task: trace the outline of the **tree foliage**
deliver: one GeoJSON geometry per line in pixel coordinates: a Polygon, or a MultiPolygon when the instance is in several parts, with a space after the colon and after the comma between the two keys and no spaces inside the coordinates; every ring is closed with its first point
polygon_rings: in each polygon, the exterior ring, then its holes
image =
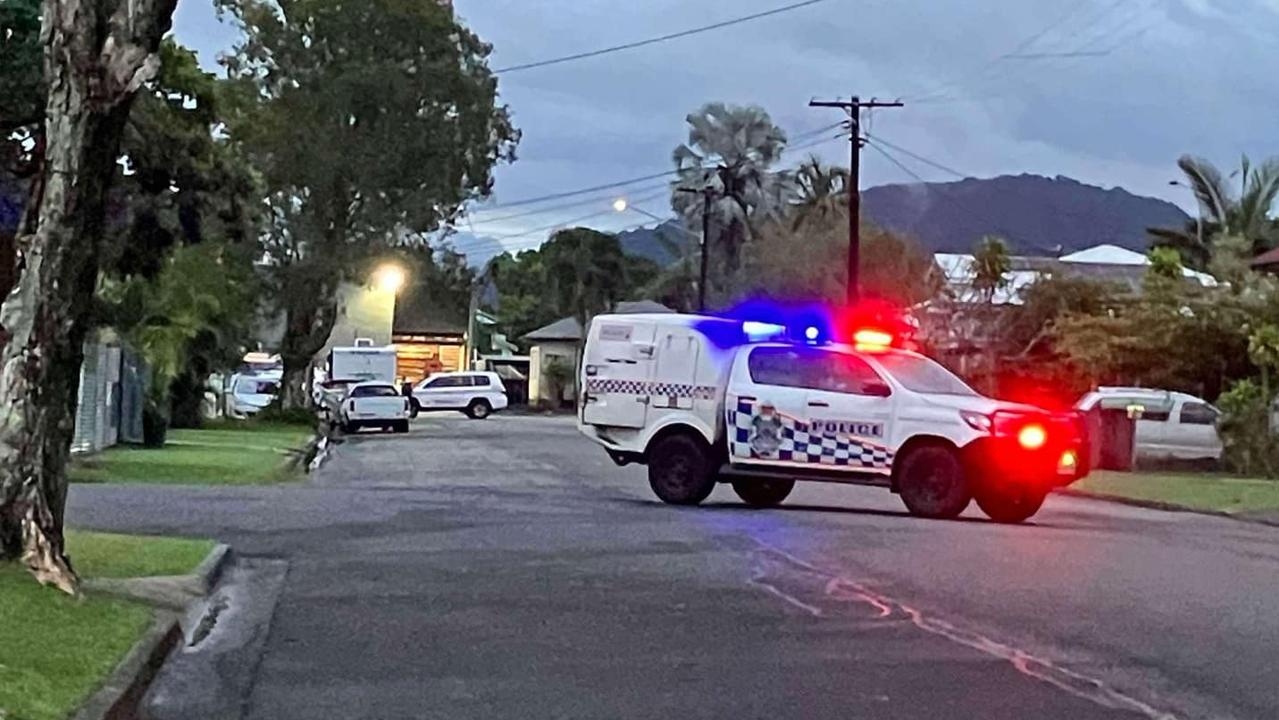
{"type": "Polygon", "coordinates": [[[564,317],[574,317],[584,324],[593,315],[609,311],[617,302],[635,299],[642,295],[642,290],[658,275],[658,267],[651,260],[625,255],[616,236],[585,228],[572,228],[557,232],[539,249],[523,251],[517,255],[504,254],[491,261],[486,273],[498,289],[499,301],[497,311],[502,330],[509,338],[517,340],[530,331],[564,317]]]}
{"type": "Polygon", "coordinates": [[[1208,270],[1214,243],[1221,237],[1240,237],[1250,257],[1275,247],[1279,242],[1279,225],[1269,214],[1279,196],[1279,158],[1271,158],[1259,165],[1253,165],[1245,155],[1238,170],[1227,177],[1208,160],[1185,154],[1177,162],[1186,179],[1186,185],[1195,195],[1199,208],[1199,218],[1183,228],[1153,228],[1149,231],[1154,245],[1173,248],[1180,253],[1185,265],[1197,270],[1208,270]],[[1239,184],[1237,191],[1228,184],[1233,177],[1239,184]]]}
{"type": "Polygon", "coordinates": [[[454,19],[451,8],[439,3],[393,0],[336,3],[325,0],[219,0],[239,23],[246,37],[227,61],[229,73],[253,90],[231,128],[245,142],[263,173],[270,210],[267,248],[274,267],[273,288],[287,322],[282,351],[286,373],[283,396],[288,404],[305,402],[301,386],[307,364],[326,341],[337,316],[337,288],[361,267],[361,261],[397,244],[417,242],[455,216],[464,202],[489,195],[494,164],[513,158],[518,135],[505,108],[497,103],[497,82],[485,63],[491,48],[454,19]]]}
{"type": "MultiPolygon", "coordinates": [[[[707,243],[716,262],[712,263],[713,276],[708,283],[708,297],[729,292],[735,275],[739,270],[743,248],[766,221],[776,218],[782,208],[787,188],[786,176],[771,172],[771,167],[780,159],[786,144],[786,134],[775,125],[766,111],[756,106],[732,106],[717,102],[708,104],[687,116],[688,140],[674,149],[673,158],[678,176],[674,188],[710,189],[712,193],[710,235],[707,243]]],[[[700,231],[705,205],[702,195],[675,190],[672,194],[672,205],[690,230],[700,231]]]]}

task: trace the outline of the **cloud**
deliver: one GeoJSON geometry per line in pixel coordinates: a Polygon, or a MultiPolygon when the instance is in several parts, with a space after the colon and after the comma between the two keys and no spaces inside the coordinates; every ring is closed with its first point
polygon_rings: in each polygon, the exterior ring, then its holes
{"type": "MultiPolygon", "coordinates": [[[[1190,200],[1166,183],[1176,175],[1175,158],[1188,151],[1231,166],[1242,151],[1257,157],[1279,153],[1273,142],[1272,119],[1279,115],[1279,76],[1268,71],[1279,59],[1279,49],[1271,40],[1279,30],[1279,0],[932,0],[923,4],[878,0],[832,0],[783,15],[640,49],[502,76],[498,86],[524,134],[519,161],[496,172],[496,202],[505,202],[647,174],[670,167],[670,152],[685,136],[684,116],[708,100],[762,105],[792,134],[831,123],[839,116],[806,106],[811,96],[905,96],[906,108],[876,112],[872,132],[971,176],[1018,174],[1068,175],[1084,182],[1158,196],[1191,208],[1190,200]],[[999,59],[1012,51],[1049,57],[999,59]],[[1105,53],[1099,56],[1059,57],[1078,52],[1105,53]]],[[[776,7],[780,0],[647,0],[641,3],[582,2],[578,0],[454,0],[459,16],[494,48],[494,68],[638,39],[776,7]]],[[[476,234],[496,237],[506,246],[535,242],[550,231],[535,229],[591,213],[592,206],[579,206],[492,223],[501,211],[475,213],[476,234]]],[[[201,48],[230,42],[196,0],[180,4],[178,38],[201,48]]],[[[901,170],[873,152],[865,154],[864,185],[911,181],[901,170]]],[[[847,143],[832,142],[812,150],[831,162],[847,163],[847,143]]],[[[613,229],[642,219],[604,214],[586,222],[613,229]]],[[[954,179],[902,156],[898,158],[928,180],[954,179]]],[[[648,204],[661,215],[667,206],[658,199],[648,204]]]]}

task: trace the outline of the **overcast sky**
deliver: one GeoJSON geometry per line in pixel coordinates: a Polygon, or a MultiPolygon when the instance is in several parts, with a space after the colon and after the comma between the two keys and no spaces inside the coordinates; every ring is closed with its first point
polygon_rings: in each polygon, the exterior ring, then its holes
{"type": "MultiPolygon", "coordinates": [[[[1241,152],[1258,159],[1279,153],[1276,132],[1279,114],[1279,0],[825,0],[814,5],[709,33],[594,58],[502,75],[499,89],[524,134],[517,163],[497,170],[495,203],[507,203],[668,170],[672,149],[686,137],[685,115],[709,100],[762,106],[793,136],[839,121],[835,110],[807,108],[810,97],[903,97],[907,107],[875,112],[871,133],[957,172],[978,177],[1025,173],[1070,176],[1083,182],[1166,198],[1192,210],[1187,191],[1167,184],[1178,175],[1174,160],[1183,152],[1204,155],[1225,169],[1236,167],[1241,152]],[[1020,55],[1102,53],[1083,57],[999,58],[1014,50],[1020,55]]],[[[455,0],[458,17],[494,47],[490,66],[500,68],[674,32],[789,4],[789,0],[455,0]]],[[[476,234],[500,237],[507,247],[524,248],[546,238],[544,227],[604,212],[579,223],[612,230],[648,221],[634,212],[610,214],[605,192],[593,203],[505,220],[493,219],[541,206],[475,211],[471,217],[476,234]]],[[[216,20],[209,0],[180,0],[175,34],[208,64],[235,40],[234,30],[216,20]]],[[[862,186],[915,181],[877,152],[865,150],[862,186]]],[[[660,217],[670,213],[661,190],[651,181],[615,192],[660,217]]],[[[786,158],[792,164],[809,152],[846,165],[848,142],[833,140],[786,158]]],[[[954,175],[893,153],[925,180],[955,180],[954,175]]]]}

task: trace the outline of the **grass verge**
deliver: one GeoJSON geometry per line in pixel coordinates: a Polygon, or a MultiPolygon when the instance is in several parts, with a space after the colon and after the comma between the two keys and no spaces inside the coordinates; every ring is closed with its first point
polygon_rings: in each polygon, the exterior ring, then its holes
{"type": "Polygon", "coordinates": [[[1095,471],[1082,481],[1073,485],[1072,489],[1139,500],[1161,502],[1195,509],[1235,513],[1279,511],[1279,481],[1246,478],[1206,473],[1176,473],[1095,471]]]}
{"type": "Polygon", "coordinates": [[[234,424],[223,424],[203,429],[170,431],[165,447],[154,449],[131,447],[117,447],[95,455],[75,460],[70,469],[71,482],[98,483],[245,485],[277,483],[295,479],[298,474],[287,467],[288,451],[302,447],[313,433],[310,426],[249,422],[234,424]]]}
{"type": "MultiPolygon", "coordinates": [[[[142,604],[102,597],[71,598],[54,589],[41,587],[18,564],[0,564],[0,716],[12,720],[60,720],[69,716],[113,670],[146,629],[151,619],[151,610],[142,604]]],[[[214,545],[208,541],[133,537],[72,531],[68,536],[68,549],[79,572],[86,577],[124,577],[190,573],[214,545]]]]}

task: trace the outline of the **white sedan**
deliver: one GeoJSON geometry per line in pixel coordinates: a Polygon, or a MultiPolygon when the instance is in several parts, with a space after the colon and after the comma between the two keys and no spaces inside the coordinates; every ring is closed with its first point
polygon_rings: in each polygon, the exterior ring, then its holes
{"type": "Polygon", "coordinates": [[[353,433],[364,427],[377,427],[399,433],[408,432],[411,412],[411,400],[402,394],[393,385],[383,382],[362,382],[352,386],[340,406],[338,418],[344,432],[353,433]]]}

